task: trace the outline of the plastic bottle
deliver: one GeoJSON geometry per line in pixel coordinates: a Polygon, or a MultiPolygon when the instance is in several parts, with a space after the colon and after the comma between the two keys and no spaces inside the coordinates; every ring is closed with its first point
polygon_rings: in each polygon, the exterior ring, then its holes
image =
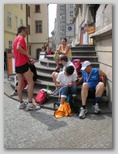
{"type": "Polygon", "coordinates": [[[47,58],[47,67],[49,67],[49,60],[47,58]]]}
{"type": "Polygon", "coordinates": [[[55,58],[58,58],[58,52],[56,52],[55,58]]]}
{"type": "Polygon", "coordinates": [[[49,83],[47,83],[47,88],[45,89],[50,90],[49,83]]]}

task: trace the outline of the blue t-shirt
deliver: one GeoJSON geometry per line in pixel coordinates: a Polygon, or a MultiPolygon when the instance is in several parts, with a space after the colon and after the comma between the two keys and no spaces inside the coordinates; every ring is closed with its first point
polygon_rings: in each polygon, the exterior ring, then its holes
{"type": "Polygon", "coordinates": [[[88,82],[89,89],[90,88],[95,88],[97,84],[98,84],[100,80],[99,75],[99,69],[97,68],[92,68],[92,72],[90,74],[86,73],[83,69],[82,74],[83,80],[84,82],[88,82]]]}

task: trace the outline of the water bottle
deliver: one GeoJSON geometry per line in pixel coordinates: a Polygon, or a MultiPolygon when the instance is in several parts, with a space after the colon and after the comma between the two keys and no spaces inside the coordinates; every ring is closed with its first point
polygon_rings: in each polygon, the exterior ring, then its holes
{"type": "Polygon", "coordinates": [[[47,88],[45,89],[50,90],[49,83],[47,83],[47,88]]]}
{"type": "Polygon", "coordinates": [[[55,59],[56,58],[58,58],[58,52],[56,51],[55,59]]]}
{"type": "Polygon", "coordinates": [[[49,67],[49,60],[47,58],[47,67],[49,67]]]}

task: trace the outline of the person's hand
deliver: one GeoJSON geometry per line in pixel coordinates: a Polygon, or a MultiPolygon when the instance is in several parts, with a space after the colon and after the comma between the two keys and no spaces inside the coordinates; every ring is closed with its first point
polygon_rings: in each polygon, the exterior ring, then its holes
{"type": "Polygon", "coordinates": [[[30,56],[27,52],[27,56],[30,60],[31,58],[31,54],[30,56]]]}
{"type": "Polygon", "coordinates": [[[69,87],[73,86],[72,85],[72,83],[66,83],[65,85],[69,87]]]}
{"type": "Polygon", "coordinates": [[[106,89],[106,87],[104,87],[104,92],[106,89]]]}
{"type": "Polygon", "coordinates": [[[34,59],[30,59],[30,61],[33,65],[35,62],[35,60],[34,59]]]}
{"type": "Polygon", "coordinates": [[[68,83],[68,86],[71,87],[72,85],[72,83],[68,83]]]}

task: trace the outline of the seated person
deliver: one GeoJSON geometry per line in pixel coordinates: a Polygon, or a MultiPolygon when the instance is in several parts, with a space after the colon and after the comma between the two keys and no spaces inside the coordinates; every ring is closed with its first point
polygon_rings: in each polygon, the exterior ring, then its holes
{"type": "MultiPolygon", "coordinates": [[[[71,65],[72,66],[74,67],[74,72],[76,75],[76,79],[78,77],[74,64],[69,60],[68,60],[67,56],[62,56],[64,55],[60,56],[59,61],[60,59],[60,64],[64,65],[61,67],[63,67],[62,70],[65,70],[66,67],[71,65]]],[[[55,71],[52,73],[52,75],[53,81],[55,85],[56,86],[56,80],[58,76],[59,73],[55,71]]],[[[58,88],[56,87],[56,91],[58,88]]]]}
{"type": "Polygon", "coordinates": [[[51,47],[47,52],[47,55],[49,55],[53,54],[52,49],[51,47]]]}
{"type": "Polygon", "coordinates": [[[91,63],[88,61],[84,61],[82,64],[82,69],[81,67],[82,72],[82,76],[81,78],[78,82],[79,85],[82,81],[83,82],[81,92],[82,104],[82,108],[81,106],[80,111],[79,118],[84,119],[87,112],[86,105],[86,101],[88,96],[89,97],[92,93],[92,97],[93,95],[95,99],[93,106],[92,107],[95,113],[99,113],[100,112],[99,105],[98,106],[99,102],[99,101],[105,89],[105,85],[107,76],[106,75],[103,71],[98,68],[92,68],[91,63]],[[104,78],[103,79],[103,82],[100,81],[100,77],[104,78]]]}
{"type": "Polygon", "coordinates": [[[69,92],[71,92],[72,96],[72,102],[74,102],[76,95],[76,74],[74,72],[74,67],[72,66],[68,66],[64,69],[66,70],[61,71],[58,75],[57,79],[56,80],[56,85],[59,89],[58,90],[60,98],[61,96],[60,101],[60,105],[64,103],[67,97],[69,92]]]}
{"type": "Polygon", "coordinates": [[[64,38],[62,39],[62,43],[60,44],[58,48],[55,52],[55,56],[54,57],[56,64],[56,69],[54,70],[58,70],[59,68],[59,55],[66,55],[70,61],[72,59],[72,55],[70,46],[68,45],[67,44],[67,40],[68,39],[64,38]]]}

